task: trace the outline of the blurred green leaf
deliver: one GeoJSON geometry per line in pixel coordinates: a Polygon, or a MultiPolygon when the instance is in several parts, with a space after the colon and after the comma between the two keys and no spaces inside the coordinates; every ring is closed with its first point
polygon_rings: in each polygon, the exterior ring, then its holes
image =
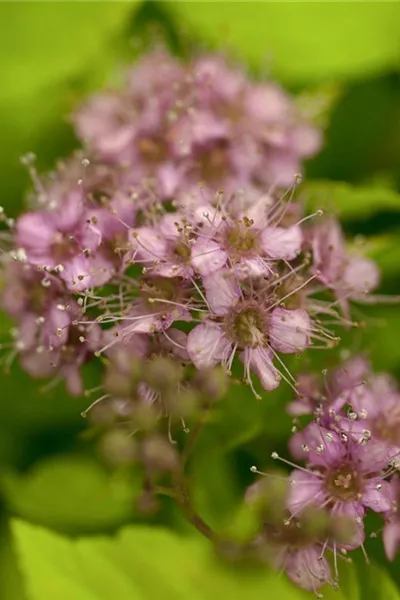
{"type": "Polygon", "coordinates": [[[355,186],[342,182],[320,181],[312,181],[304,185],[300,191],[301,195],[305,200],[308,206],[311,210],[324,209],[335,213],[340,219],[359,219],[364,220],[379,212],[390,211],[400,211],[400,194],[395,191],[388,188],[369,186],[355,186]]]}
{"type": "Polygon", "coordinates": [[[34,93],[46,86],[61,82],[78,71],[84,71],[105,51],[105,46],[116,32],[120,30],[136,2],[132,1],[116,2],[42,3],[32,2],[2,3],[0,7],[1,32],[0,39],[0,60],[4,66],[2,70],[2,84],[0,94],[1,99],[12,99],[34,93]]]}
{"type": "Polygon", "coordinates": [[[367,254],[379,265],[383,278],[387,279],[392,278],[400,273],[400,246],[399,242],[400,238],[400,231],[394,231],[389,234],[385,234],[369,238],[367,243],[366,250],[367,254]]]}
{"type": "Polygon", "coordinates": [[[360,584],[360,591],[362,600],[399,600],[400,594],[395,584],[385,570],[378,565],[373,563],[374,564],[358,565],[358,572],[360,584]]]}
{"type": "Polygon", "coordinates": [[[130,520],[134,513],[135,499],[140,490],[140,480],[135,474],[122,471],[107,472],[97,461],[84,455],[55,456],[36,465],[27,474],[4,473],[0,479],[3,495],[12,511],[25,519],[70,533],[98,531],[118,526],[130,520]]]}
{"type": "Polygon", "coordinates": [[[2,195],[1,202],[8,210],[21,202],[21,197],[28,184],[26,169],[19,165],[19,158],[28,152],[37,152],[39,167],[49,168],[55,158],[71,150],[74,144],[72,132],[65,121],[78,97],[95,83],[104,82],[116,57],[116,50],[127,27],[127,21],[137,2],[132,0],[119,2],[75,2],[71,3],[7,2],[0,4],[0,62],[2,73],[2,85],[0,91],[0,126],[2,141],[0,152],[0,174],[2,181],[2,195]]]}
{"type": "MultiPolygon", "coordinates": [[[[210,550],[208,542],[202,539],[180,537],[166,530],[146,527],[133,527],[123,530],[114,538],[82,538],[74,541],[20,521],[13,521],[13,529],[22,570],[26,577],[27,587],[31,600],[115,600],[157,600],[220,600],[222,596],[234,600],[256,600],[267,595],[282,600],[307,600],[311,595],[295,588],[281,576],[262,569],[242,569],[235,563],[235,568],[222,564],[210,550]]],[[[333,592],[327,587],[325,598],[357,600],[357,595],[349,596],[343,592],[333,592]]]]}
{"type": "Polygon", "coordinates": [[[0,517],[0,598],[7,600],[27,600],[26,594],[23,586],[21,574],[19,570],[14,545],[14,540],[11,535],[9,524],[1,510],[0,517]]]}
{"type": "Polygon", "coordinates": [[[196,510],[209,525],[219,530],[232,518],[232,514],[241,498],[242,492],[233,467],[231,457],[217,451],[214,443],[207,451],[195,452],[191,466],[190,473],[191,493],[196,510]]]}
{"type": "Polygon", "coordinates": [[[230,47],[240,56],[263,68],[269,64],[273,73],[284,81],[291,83],[305,83],[340,78],[360,77],[377,71],[400,66],[400,39],[398,33],[400,3],[336,3],[314,2],[310,3],[246,2],[192,2],[178,1],[171,6],[187,25],[198,31],[199,35],[219,47],[230,47]]]}
{"type": "MultiPolygon", "coordinates": [[[[207,451],[207,447],[213,447],[217,453],[227,452],[253,439],[262,433],[268,438],[269,442],[273,443],[284,436],[290,431],[291,419],[284,413],[283,406],[293,395],[291,390],[286,383],[282,382],[278,389],[271,392],[260,391],[261,399],[257,399],[249,387],[242,384],[232,384],[227,394],[212,411],[211,418],[199,439],[199,445],[202,451],[207,451]]],[[[290,362],[295,364],[295,360],[290,362]]]]}

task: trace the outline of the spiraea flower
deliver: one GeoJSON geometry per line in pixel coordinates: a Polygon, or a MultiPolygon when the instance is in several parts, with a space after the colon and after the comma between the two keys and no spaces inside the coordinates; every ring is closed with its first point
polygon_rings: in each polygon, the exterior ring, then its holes
{"type": "Polygon", "coordinates": [[[314,155],[321,145],[321,133],[306,122],[290,97],[274,83],[252,83],[238,67],[231,67],[221,56],[200,56],[186,65],[163,52],[156,52],[143,58],[127,73],[125,85],[118,91],[109,91],[93,96],[75,115],[76,128],[88,151],[100,161],[125,166],[127,181],[141,189],[153,188],[161,197],[173,197],[202,181],[212,192],[222,187],[228,191],[245,186],[291,185],[294,173],[301,171],[301,160],[314,155]]]}
{"type": "Polygon", "coordinates": [[[332,289],[345,316],[349,316],[348,300],[353,300],[362,302],[370,292],[374,290],[379,283],[380,275],[377,265],[371,260],[355,252],[349,252],[346,248],[343,234],[339,223],[334,217],[316,225],[312,233],[312,248],[315,268],[319,279],[327,286],[332,289]]]}

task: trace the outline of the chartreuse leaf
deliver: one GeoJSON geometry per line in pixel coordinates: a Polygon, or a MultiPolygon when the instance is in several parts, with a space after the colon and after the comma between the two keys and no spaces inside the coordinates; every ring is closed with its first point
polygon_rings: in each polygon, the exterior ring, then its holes
{"type": "MultiPolygon", "coordinates": [[[[16,545],[30,600],[116,600],[218,600],[225,596],[231,600],[258,600],[262,597],[278,598],[282,600],[308,600],[310,594],[294,588],[285,578],[266,569],[242,569],[236,563],[235,568],[221,563],[212,551],[209,542],[199,537],[182,537],[164,529],[141,526],[125,528],[114,538],[96,537],[73,540],[15,519],[12,525],[16,545]]],[[[357,600],[357,589],[353,580],[351,586],[345,585],[343,591],[333,592],[327,587],[324,597],[329,598],[357,600]],[[351,595],[347,595],[346,589],[351,590],[351,595]]]]}
{"type": "Polygon", "coordinates": [[[398,34],[398,24],[400,16],[400,3],[335,3],[315,2],[311,3],[275,2],[217,2],[197,3],[180,1],[172,5],[178,16],[204,39],[219,47],[230,47],[240,56],[260,67],[268,66],[275,75],[289,83],[304,83],[341,78],[359,77],[398,65],[400,56],[400,40],[398,34]]]}
{"type": "Polygon", "coordinates": [[[95,3],[91,2],[69,3],[38,3],[34,2],[12,3],[3,3],[0,7],[0,59],[3,63],[0,99],[20,97],[34,92],[85,70],[103,53],[113,36],[122,29],[136,2],[135,1],[95,3]]]}
{"type": "Polygon", "coordinates": [[[0,175],[2,182],[2,205],[15,212],[13,205],[21,203],[22,195],[28,184],[28,177],[19,163],[20,157],[28,152],[37,152],[39,168],[49,168],[55,159],[69,152],[75,145],[71,131],[66,121],[73,107],[85,91],[104,82],[116,58],[117,51],[123,43],[128,21],[137,2],[133,0],[124,2],[69,2],[44,3],[36,2],[0,3],[0,60],[2,79],[0,90],[0,126],[2,141],[0,149],[0,175]]]}
{"type": "Polygon", "coordinates": [[[28,600],[24,588],[20,571],[19,570],[14,545],[14,541],[11,535],[9,524],[2,511],[0,509],[0,598],[7,600],[28,600]]]}
{"type": "Polygon", "coordinates": [[[131,519],[134,513],[135,499],[139,492],[140,486],[139,477],[122,471],[107,472],[99,463],[87,456],[76,455],[53,457],[38,464],[26,473],[20,475],[13,473],[3,473],[0,479],[4,497],[12,511],[25,519],[71,533],[91,532],[121,525],[131,519]]]}
{"type": "Polygon", "coordinates": [[[301,196],[305,199],[308,207],[313,210],[320,209],[334,212],[340,219],[366,219],[379,212],[390,211],[400,211],[400,194],[389,188],[370,186],[356,186],[342,182],[320,181],[314,181],[305,184],[300,191],[301,196]]]}

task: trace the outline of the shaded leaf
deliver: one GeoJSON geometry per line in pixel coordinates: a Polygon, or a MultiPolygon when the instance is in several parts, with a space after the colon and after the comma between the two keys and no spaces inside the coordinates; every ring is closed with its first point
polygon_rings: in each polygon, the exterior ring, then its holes
{"type": "Polygon", "coordinates": [[[69,533],[98,531],[118,526],[132,518],[134,512],[135,498],[140,488],[140,479],[123,471],[108,472],[95,460],[83,455],[53,457],[36,465],[27,473],[19,475],[11,472],[3,474],[0,480],[5,498],[10,509],[19,516],[31,521],[52,527],[69,533]]]}

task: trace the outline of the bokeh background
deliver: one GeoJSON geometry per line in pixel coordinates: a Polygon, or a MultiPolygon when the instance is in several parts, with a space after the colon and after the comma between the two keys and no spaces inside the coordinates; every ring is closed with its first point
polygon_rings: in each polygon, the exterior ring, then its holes
{"type": "MultiPolygon", "coordinates": [[[[68,117],[85,94],[109,82],[117,84],[124,65],[149,48],[161,42],[183,58],[193,51],[220,48],[242,62],[256,78],[276,78],[313,112],[325,130],[325,149],[306,166],[306,193],[339,212],[346,231],[355,236],[382,268],[382,293],[400,293],[400,4],[396,2],[0,2],[0,202],[11,216],[19,213],[30,185],[27,171],[19,159],[28,152],[36,153],[38,170],[44,171],[77,146],[68,117]]],[[[183,521],[167,500],[153,517],[144,518],[136,508],[139,483],[134,473],[106,468],[80,414],[89,400],[68,398],[61,387],[45,392],[39,382],[31,381],[14,362],[8,374],[0,374],[0,600],[51,600],[168,599],[257,598],[262,594],[291,599],[310,597],[273,576],[224,568],[183,521]]],[[[265,464],[273,449],[284,451],[291,425],[282,408],[291,391],[283,387],[257,404],[240,390],[233,390],[203,438],[191,471],[198,510],[216,527],[227,527],[240,503],[243,490],[251,481],[250,464],[265,464]]],[[[376,370],[389,370],[400,378],[400,308],[394,304],[362,308],[366,328],[357,332],[343,347],[352,353],[366,347],[376,370]]],[[[371,540],[367,548],[374,565],[366,567],[361,559],[353,569],[343,568],[341,592],[326,591],[325,597],[358,599],[400,598],[399,562],[386,566],[379,540],[371,540]]],[[[313,357],[311,364],[323,369],[333,357],[313,357]]],[[[2,316],[1,335],[6,344],[10,323],[2,316]]]]}

